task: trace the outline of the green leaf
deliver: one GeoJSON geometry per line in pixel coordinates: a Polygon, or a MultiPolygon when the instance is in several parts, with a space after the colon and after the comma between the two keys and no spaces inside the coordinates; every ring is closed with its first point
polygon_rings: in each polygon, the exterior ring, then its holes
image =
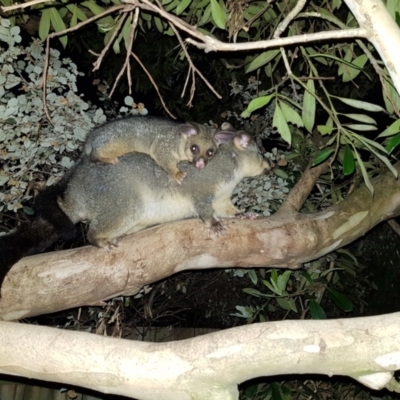
{"type": "Polygon", "coordinates": [[[266,295],[258,290],[251,288],[244,288],[243,291],[244,292],[250,295],[257,297],[266,297],[266,295]]]}
{"type": "MultiPolygon", "coordinates": [[[[387,81],[387,78],[382,80],[382,92],[385,105],[386,108],[390,115],[394,113],[394,107],[398,110],[400,107],[400,97],[397,91],[393,85],[392,81],[387,81]]],[[[387,71],[385,68],[385,72],[387,73],[387,71]]]]}
{"type": "Polygon", "coordinates": [[[361,131],[370,131],[377,130],[377,127],[373,125],[355,124],[343,124],[343,126],[345,126],[350,129],[361,131]]]}
{"type": "Polygon", "coordinates": [[[161,34],[164,30],[163,24],[160,18],[158,17],[154,17],[154,22],[158,31],[159,31],[161,34]]]}
{"type": "Polygon", "coordinates": [[[339,76],[343,75],[346,71],[346,66],[350,65],[350,60],[351,62],[354,53],[353,46],[354,45],[351,45],[347,47],[343,60],[335,56],[330,55],[331,58],[336,59],[336,62],[337,60],[339,64],[338,73],[339,76]]]}
{"type": "Polygon", "coordinates": [[[364,181],[367,187],[370,191],[373,196],[374,193],[374,189],[371,183],[367,172],[365,166],[358,153],[358,151],[355,151],[355,154],[359,165],[363,176],[364,181]]]}
{"type": "Polygon", "coordinates": [[[322,125],[317,125],[317,129],[321,135],[331,134],[333,132],[334,128],[330,126],[322,125]]]}
{"type": "Polygon", "coordinates": [[[365,54],[363,54],[354,59],[350,67],[345,68],[345,71],[343,75],[343,82],[348,82],[356,78],[357,76],[362,70],[368,58],[365,54]]]}
{"type": "Polygon", "coordinates": [[[211,4],[209,4],[207,8],[206,8],[202,14],[202,16],[200,22],[199,21],[198,26],[201,26],[206,24],[210,21],[211,17],[211,4]]]}
{"type": "Polygon", "coordinates": [[[277,279],[277,286],[281,294],[285,291],[287,284],[291,274],[291,272],[292,271],[288,270],[283,273],[280,274],[277,279]]]}
{"type": "Polygon", "coordinates": [[[218,28],[223,29],[225,29],[226,23],[226,16],[224,11],[220,5],[216,0],[211,0],[211,11],[213,19],[218,28]]]}
{"type": "Polygon", "coordinates": [[[289,175],[284,171],[283,170],[278,168],[274,168],[274,170],[273,170],[275,175],[282,178],[283,179],[289,179],[289,175]]]}
{"type": "Polygon", "coordinates": [[[104,12],[106,10],[95,3],[91,1],[85,1],[81,3],[81,5],[88,8],[93,14],[98,15],[104,12]]]}
{"type": "Polygon", "coordinates": [[[290,130],[282,111],[278,104],[276,104],[276,106],[273,119],[273,127],[276,127],[282,138],[283,139],[290,145],[291,143],[291,139],[292,139],[290,130]]]}
{"type": "Polygon", "coordinates": [[[171,2],[165,7],[165,11],[169,12],[175,9],[179,4],[181,0],[175,0],[171,2]]]}
{"type": "Polygon", "coordinates": [[[341,309],[346,312],[350,312],[353,310],[353,306],[352,302],[348,299],[348,297],[334,289],[328,287],[327,289],[330,297],[337,306],[341,309]]]}
{"type": "MultiPolygon", "coordinates": [[[[76,26],[78,22],[77,13],[78,8],[76,4],[71,5],[73,6],[72,14],[70,23],[70,27],[72,27],[76,26]]],[[[71,10],[71,9],[67,7],[69,10],[70,12],[71,10]]]]}
{"type": "Polygon", "coordinates": [[[291,297],[290,299],[286,298],[276,298],[277,302],[282,309],[289,311],[293,311],[297,313],[297,308],[295,303],[293,299],[291,297]]]}
{"type": "Polygon", "coordinates": [[[245,72],[247,73],[257,69],[268,63],[274,59],[280,53],[279,49],[275,49],[277,50],[271,50],[262,53],[255,58],[253,60],[249,65],[246,70],[245,72]]]}
{"type": "Polygon", "coordinates": [[[281,108],[284,115],[286,121],[298,126],[299,127],[303,127],[304,125],[302,120],[299,114],[292,108],[282,101],[280,101],[279,104],[281,108]]]}
{"type": "Polygon", "coordinates": [[[39,35],[40,39],[44,42],[46,39],[49,33],[50,29],[50,9],[46,8],[44,9],[43,9],[39,25],[39,35]]]}
{"type": "Polygon", "coordinates": [[[303,104],[302,117],[306,130],[311,133],[315,121],[316,103],[314,95],[315,95],[315,87],[313,79],[309,79],[306,86],[308,90],[305,91],[304,95],[303,104]]]}
{"type": "Polygon", "coordinates": [[[180,15],[188,6],[191,2],[193,0],[182,0],[178,5],[176,9],[175,10],[176,15],[180,15]]]}
{"type": "Polygon", "coordinates": [[[353,152],[348,144],[347,143],[344,150],[343,163],[343,169],[344,175],[349,175],[353,173],[355,168],[355,164],[353,152]]]}
{"type": "Polygon", "coordinates": [[[254,269],[250,269],[249,271],[248,269],[248,275],[254,285],[256,285],[258,281],[257,275],[254,269]]]}
{"type": "MultiPolygon", "coordinates": [[[[50,9],[49,7],[50,14],[50,18],[51,24],[56,32],[60,32],[66,29],[64,22],[61,17],[59,12],[56,8],[52,7],[50,9]]],[[[66,47],[68,40],[67,36],[60,36],[59,39],[64,48],[66,47]]]]}
{"type": "Polygon", "coordinates": [[[26,206],[23,206],[23,212],[27,215],[33,215],[35,214],[34,210],[30,207],[26,206]]]}
{"type": "Polygon", "coordinates": [[[334,151],[334,149],[324,149],[315,157],[312,163],[312,166],[318,165],[319,164],[326,160],[334,151]]]}
{"type": "Polygon", "coordinates": [[[346,117],[357,121],[366,123],[367,124],[372,124],[376,125],[376,121],[372,118],[364,114],[353,114],[349,113],[351,114],[340,114],[346,117]]]}
{"type": "Polygon", "coordinates": [[[393,137],[388,141],[386,149],[387,149],[388,153],[390,153],[394,150],[393,149],[397,147],[400,142],[400,133],[397,134],[397,135],[393,137]]]}
{"type": "Polygon", "coordinates": [[[324,310],[320,305],[319,303],[314,300],[310,300],[309,305],[311,316],[312,319],[318,320],[322,320],[327,319],[326,314],[324,310]]]}
{"type": "Polygon", "coordinates": [[[250,116],[252,112],[268,104],[275,95],[276,94],[271,94],[271,95],[259,97],[252,100],[251,101],[247,107],[241,114],[241,118],[246,118],[250,116]]]}
{"type": "Polygon", "coordinates": [[[372,112],[385,112],[385,111],[382,107],[375,104],[353,99],[345,98],[334,96],[330,96],[337,99],[350,106],[372,112]]]}
{"type": "Polygon", "coordinates": [[[398,175],[397,171],[390,162],[386,156],[384,156],[374,149],[373,147],[375,147],[384,152],[386,152],[386,150],[378,143],[364,137],[362,137],[356,134],[354,134],[358,139],[361,142],[377,157],[384,163],[396,178],[397,180],[398,175]]]}
{"type": "Polygon", "coordinates": [[[383,137],[392,136],[400,132],[400,119],[399,119],[395,121],[387,128],[380,134],[379,133],[378,137],[383,137]]]}

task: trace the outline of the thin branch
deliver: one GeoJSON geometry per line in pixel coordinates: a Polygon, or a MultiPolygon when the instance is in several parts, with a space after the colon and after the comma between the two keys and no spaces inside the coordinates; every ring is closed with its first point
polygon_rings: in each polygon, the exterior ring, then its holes
{"type": "MultiPolygon", "coordinates": [[[[212,86],[199,70],[196,68],[186,48],[178,31],[175,27],[170,21],[169,25],[176,35],[181,46],[186,56],[190,66],[192,68],[193,72],[197,72],[197,74],[201,77],[204,82],[215,95],[217,98],[221,99],[222,97],[212,86]]],[[[195,85],[195,81],[193,76],[192,91],[192,93],[189,100],[188,105],[192,103],[191,102],[193,98],[195,88],[193,88],[193,85],[195,85]]],[[[183,93],[182,96],[183,98],[183,93]]]]}
{"type": "Polygon", "coordinates": [[[286,199],[280,208],[275,214],[276,215],[282,214],[284,215],[289,213],[298,212],[304,203],[304,202],[315,185],[319,177],[326,169],[332,160],[328,158],[328,160],[321,164],[315,167],[309,167],[302,175],[300,179],[290,192],[286,199]]]}
{"type": "Polygon", "coordinates": [[[140,60],[135,54],[136,53],[131,52],[132,57],[134,57],[136,61],[137,61],[144,71],[154,86],[156,90],[161,102],[163,106],[167,112],[171,117],[171,118],[176,119],[176,117],[170,112],[165,103],[161,95],[157,85],[151,75],[147,70],[140,60]]]}
{"type": "Polygon", "coordinates": [[[139,8],[135,8],[135,17],[131,27],[131,31],[130,33],[129,40],[125,61],[115,81],[110,93],[110,97],[111,97],[119,81],[123,75],[125,70],[127,70],[127,75],[129,90],[129,94],[131,94],[132,80],[131,76],[130,61],[129,63],[130,55],[130,51],[132,48],[134,38],[135,34],[135,29],[136,29],[139,12],[139,8]]]}
{"type": "Polygon", "coordinates": [[[15,4],[11,6],[1,6],[0,8],[5,12],[11,11],[16,9],[20,9],[30,7],[34,5],[40,4],[43,3],[55,3],[55,1],[53,0],[34,0],[24,3],[15,4]]]}
{"type": "Polygon", "coordinates": [[[306,34],[282,38],[278,39],[262,40],[250,43],[225,43],[211,37],[202,34],[196,31],[196,35],[193,32],[193,36],[198,36],[203,43],[198,42],[190,38],[185,40],[190,43],[207,52],[216,51],[246,51],[279,47],[297,44],[302,44],[333,39],[339,40],[348,38],[353,39],[356,37],[367,38],[368,34],[367,30],[360,28],[355,28],[344,31],[330,31],[306,34]]]}
{"type": "Polygon", "coordinates": [[[306,4],[307,0],[298,0],[295,6],[294,7],[288,14],[284,19],[278,26],[275,31],[273,36],[275,39],[280,37],[280,36],[286,29],[292,20],[296,18],[296,17],[300,12],[306,4]]]}
{"type": "Polygon", "coordinates": [[[101,63],[105,55],[108,51],[112,44],[113,44],[116,37],[120,31],[120,30],[128,15],[129,14],[125,13],[124,14],[121,18],[110,39],[103,49],[101,53],[99,54],[97,59],[93,64],[93,71],[95,71],[99,69],[101,65],[101,63]]]}

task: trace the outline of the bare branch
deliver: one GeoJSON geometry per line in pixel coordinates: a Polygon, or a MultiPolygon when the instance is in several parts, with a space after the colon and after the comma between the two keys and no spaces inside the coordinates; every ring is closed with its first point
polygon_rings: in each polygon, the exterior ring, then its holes
{"type": "Polygon", "coordinates": [[[331,160],[330,159],[319,165],[314,167],[310,167],[304,172],[299,180],[290,192],[286,199],[282,205],[277,212],[278,215],[283,214],[298,212],[301,208],[309,194],[315,185],[320,175],[325,171],[329,164],[330,164],[331,160]]]}
{"type": "Polygon", "coordinates": [[[142,68],[146,74],[156,90],[162,104],[164,108],[171,117],[171,118],[176,119],[176,118],[169,110],[163,99],[156,83],[146,68],[142,63],[139,58],[140,57],[137,57],[135,53],[131,52],[131,54],[142,68]]]}

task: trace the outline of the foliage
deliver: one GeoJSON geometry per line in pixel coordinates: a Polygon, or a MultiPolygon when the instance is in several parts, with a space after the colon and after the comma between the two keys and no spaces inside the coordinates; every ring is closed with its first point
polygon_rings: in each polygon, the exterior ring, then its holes
{"type": "Polygon", "coordinates": [[[27,48],[16,45],[19,41],[19,27],[10,28],[10,21],[1,18],[2,33],[0,40],[8,44],[8,48],[0,47],[0,63],[2,67],[0,77],[0,158],[4,164],[0,176],[0,211],[7,204],[8,210],[16,210],[22,207],[22,202],[30,197],[28,186],[33,176],[41,174],[47,185],[51,185],[73,165],[70,155],[77,149],[84,140],[87,132],[96,124],[106,119],[101,109],[95,109],[81,99],[77,92],[76,84],[78,73],[75,65],[68,59],[60,59],[60,52],[52,49],[48,74],[48,88],[46,97],[49,113],[55,126],[48,123],[44,110],[43,102],[42,77],[44,62],[43,45],[35,39],[27,48]]]}
{"type": "MultiPolygon", "coordinates": [[[[370,178],[382,164],[398,175],[390,163],[394,161],[393,151],[400,142],[399,120],[393,122],[389,130],[385,130],[376,138],[374,132],[379,131],[382,118],[400,118],[400,98],[393,86],[387,68],[379,63],[372,46],[358,40],[350,41],[300,45],[294,49],[284,50],[273,49],[251,54],[238,63],[221,59],[212,66],[214,85],[218,86],[221,74],[220,65],[224,65],[227,73],[234,73],[238,79],[233,81],[232,90],[239,86],[244,73],[258,72],[253,84],[256,94],[241,115],[253,122],[259,119],[264,126],[270,121],[285,142],[292,146],[298,132],[305,138],[318,134],[321,139],[313,156],[315,164],[321,163],[329,157],[336,158],[342,177],[353,177],[355,173],[360,174],[372,193],[370,178]],[[382,87],[381,98],[374,97],[381,105],[357,99],[376,85],[378,77],[382,87]],[[273,104],[273,113],[266,122],[262,117],[263,111],[268,104],[273,104]],[[295,96],[288,96],[282,88],[289,87],[295,92],[295,96]],[[350,81],[358,90],[348,89],[350,81]],[[259,85],[259,78],[270,84],[259,85]]],[[[67,35],[61,36],[64,29],[73,29],[89,22],[95,23],[99,32],[104,36],[104,44],[111,46],[114,52],[118,54],[133,46],[139,52],[142,46],[148,47],[150,41],[154,43],[154,31],[172,39],[175,34],[168,22],[157,13],[150,12],[150,5],[134,11],[119,13],[124,4],[119,0],[108,2],[87,0],[78,4],[63,3],[49,6],[38,4],[32,8],[40,13],[39,37],[44,41],[52,31],[57,33],[63,45],[67,45],[67,35]],[[131,22],[137,18],[137,24],[131,22]]],[[[275,3],[189,0],[183,1],[165,0],[160,2],[165,11],[180,18],[208,35],[244,43],[270,38],[271,34],[284,20],[289,10],[295,6],[295,1],[275,3]]],[[[355,19],[339,0],[317,5],[311,3],[289,23],[288,36],[352,28],[357,25],[355,19]]],[[[182,107],[173,105],[184,84],[184,64],[188,56],[182,51],[166,56],[160,48],[152,53],[162,58],[148,64],[149,72],[159,84],[168,104],[183,118],[182,107]],[[177,92],[172,96],[165,96],[166,90],[177,92]],[[166,65],[166,70],[156,66],[166,65]]],[[[390,3],[387,8],[394,18],[400,11],[400,3],[390,3]]],[[[12,18],[14,22],[27,18],[23,13],[12,18]]],[[[136,79],[136,89],[143,85],[144,79],[136,79]]],[[[197,90],[204,94],[204,85],[200,84],[197,90]]],[[[10,0],[0,0],[5,5],[11,4],[10,0]]],[[[203,104],[213,100],[207,96],[203,104]]]]}
{"type": "Polygon", "coordinates": [[[344,313],[351,313],[361,315],[365,306],[365,288],[371,285],[361,272],[365,267],[361,266],[353,255],[347,250],[342,249],[330,255],[309,263],[304,264],[303,269],[296,271],[279,271],[275,269],[248,270],[239,272],[243,276],[248,275],[253,286],[244,289],[244,293],[262,300],[255,306],[237,306],[237,312],[232,316],[245,318],[248,323],[280,319],[281,317],[323,319],[341,316],[344,313]]]}

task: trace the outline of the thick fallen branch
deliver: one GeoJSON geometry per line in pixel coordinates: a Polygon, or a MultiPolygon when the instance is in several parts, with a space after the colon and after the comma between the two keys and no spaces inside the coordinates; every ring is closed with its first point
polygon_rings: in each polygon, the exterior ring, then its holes
{"type": "Polygon", "coordinates": [[[198,220],[179,221],[154,227],[122,239],[118,248],[108,253],[102,249],[89,246],[81,248],[26,257],[14,265],[4,282],[0,304],[0,314],[6,321],[85,305],[98,304],[102,300],[121,295],[131,295],[137,292],[141,287],[183,270],[192,269],[243,267],[260,267],[297,268],[300,264],[322,256],[355,240],[381,221],[400,215],[400,181],[395,179],[388,170],[372,180],[376,193],[373,198],[365,186],[357,189],[345,200],[320,213],[308,214],[289,212],[285,215],[279,214],[257,220],[227,220],[228,230],[225,236],[218,238],[208,237],[204,224],[198,220]]]}
{"type": "Polygon", "coordinates": [[[0,322],[0,347],[2,351],[0,361],[0,372],[12,375],[28,376],[32,378],[81,386],[104,392],[132,397],[140,400],[215,399],[238,399],[237,384],[256,377],[286,374],[311,373],[350,376],[369,387],[378,390],[384,387],[400,392],[399,385],[393,377],[393,372],[400,368],[400,313],[372,317],[317,321],[308,320],[259,323],[230,329],[186,340],[157,344],[102,337],[97,335],[8,322],[0,322]]]}

